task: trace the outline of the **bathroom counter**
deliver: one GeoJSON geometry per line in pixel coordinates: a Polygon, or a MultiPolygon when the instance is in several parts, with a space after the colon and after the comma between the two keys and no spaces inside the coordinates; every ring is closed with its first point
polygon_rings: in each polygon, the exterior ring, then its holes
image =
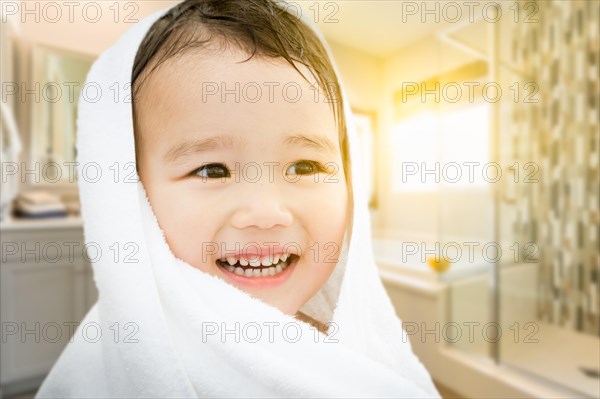
{"type": "Polygon", "coordinates": [[[10,217],[4,220],[0,221],[0,229],[2,232],[15,231],[41,230],[54,229],[82,228],[83,224],[83,219],[79,216],[68,216],[66,217],[46,218],[34,219],[30,219],[14,217],[10,217]]]}

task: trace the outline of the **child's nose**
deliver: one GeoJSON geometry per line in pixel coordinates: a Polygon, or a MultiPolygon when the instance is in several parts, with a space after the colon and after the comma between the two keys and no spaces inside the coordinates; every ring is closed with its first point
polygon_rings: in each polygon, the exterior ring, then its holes
{"type": "MultiPolygon", "coordinates": [[[[291,225],[293,221],[293,215],[286,205],[284,200],[277,190],[269,189],[261,184],[256,186],[252,193],[246,192],[238,198],[239,204],[231,219],[231,224],[236,228],[241,229],[249,227],[256,227],[262,229],[268,229],[277,226],[287,227],[291,225]]],[[[268,184],[265,186],[271,186],[274,184],[268,184]]]]}

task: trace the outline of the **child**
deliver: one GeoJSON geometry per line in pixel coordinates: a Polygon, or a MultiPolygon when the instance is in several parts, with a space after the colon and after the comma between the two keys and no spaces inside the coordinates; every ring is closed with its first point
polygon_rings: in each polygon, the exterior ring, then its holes
{"type": "Polygon", "coordinates": [[[131,95],[133,103],[104,97],[94,105],[81,103],[78,124],[78,153],[80,164],[95,162],[102,171],[120,169],[135,162],[139,183],[122,177],[89,182],[80,168],[80,188],[86,240],[104,247],[130,245],[135,251],[130,261],[106,255],[92,265],[100,296],[39,391],[38,397],[123,396],[150,397],[292,397],[339,396],[440,397],[426,371],[414,354],[382,286],[371,255],[367,208],[357,162],[349,162],[356,150],[348,107],[325,45],[309,22],[290,13],[288,4],[269,1],[186,1],[145,19],[127,33],[95,63],[87,79],[103,88],[118,87],[121,100],[131,95]],[[102,337],[91,343],[86,335],[89,325],[99,328],[102,337]]]}
{"type": "Polygon", "coordinates": [[[342,104],[335,92],[318,89],[338,85],[324,48],[306,25],[297,23],[297,18],[268,2],[207,2],[189,1],[180,4],[150,30],[139,48],[133,67],[133,107],[138,172],[158,221],[175,256],[207,273],[215,275],[291,315],[316,294],[332,272],[346,231],[347,207],[346,171],[348,162],[342,104]]]}

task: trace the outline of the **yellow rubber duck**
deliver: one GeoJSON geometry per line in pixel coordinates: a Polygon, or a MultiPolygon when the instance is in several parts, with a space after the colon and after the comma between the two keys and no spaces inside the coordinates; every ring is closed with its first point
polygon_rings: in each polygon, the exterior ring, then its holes
{"type": "Polygon", "coordinates": [[[439,257],[435,256],[436,257],[428,257],[427,260],[428,265],[435,271],[439,273],[442,273],[447,271],[450,267],[451,266],[451,262],[447,259],[443,257],[439,257]]]}

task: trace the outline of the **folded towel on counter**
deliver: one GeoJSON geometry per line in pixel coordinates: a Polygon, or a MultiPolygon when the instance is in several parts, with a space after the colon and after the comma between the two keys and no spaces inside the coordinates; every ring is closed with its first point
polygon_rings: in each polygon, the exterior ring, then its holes
{"type": "MultiPolygon", "coordinates": [[[[325,337],[308,324],[282,312],[218,278],[191,266],[173,255],[158,224],[141,183],[103,179],[92,183],[80,177],[79,184],[85,240],[104,248],[134,242],[136,246],[135,263],[128,263],[126,257],[103,256],[93,264],[95,282],[99,290],[99,300],[89,312],[39,390],[37,397],[178,397],[375,397],[440,398],[428,373],[416,356],[380,280],[372,254],[369,217],[356,134],[350,117],[349,103],[343,92],[352,161],[353,223],[351,233],[335,270],[326,284],[301,310],[310,317],[335,324],[335,333],[325,337]],[[264,336],[255,343],[245,339],[231,339],[237,326],[259,328],[264,333],[273,325],[273,341],[264,336]],[[288,336],[295,339],[282,339],[282,328],[291,325],[288,336]],[[223,328],[229,331],[229,339],[222,339],[223,328]]],[[[109,171],[116,161],[121,165],[136,163],[131,103],[114,101],[113,94],[103,96],[95,103],[79,101],[77,150],[79,164],[92,162],[109,171]]],[[[165,13],[166,9],[143,19],[129,30],[94,63],[87,79],[106,94],[118,87],[128,96],[132,68],[137,49],[151,25],[165,13]]],[[[303,20],[317,32],[326,49],[327,44],[310,20],[303,20]]]]}
{"type": "Polygon", "coordinates": [[[26,203],[36,205],[49,205],[61,204],[60,196],[49,192],[45,190],[29,190],[19,194],[18,199],[26,203]]]}
{"type": "Polygon", "coordinates": [[[31,190],[19,194],[16,199],[15,202],[14,212],[16,216],[26,218],[64,217],[68,214],[66,206],[61,200],[59,196],[44,190],[31,190]]]}

